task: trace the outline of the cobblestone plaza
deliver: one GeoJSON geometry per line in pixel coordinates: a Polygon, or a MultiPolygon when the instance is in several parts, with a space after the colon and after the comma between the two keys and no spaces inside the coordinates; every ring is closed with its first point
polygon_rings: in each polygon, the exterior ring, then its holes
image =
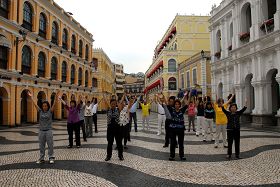
{"type": "MultiPolygon", "coordinates": [[[[38,132],[37,125],[26,126],[14,128],[6,128],[0,130],[0,186],[214,186],[218,185],[223,186],[280,186],[280,133],[254,129],[247,127],[241,128],[241,157],[244,159],[227,161],[225,157],[227,149],[221,146],[216,150],[212,142],[203,142],[201,137],[196,137],[194,133],[186,133],[185,140],[185,149],[187,161],[181,162],[176,156],[176,161],[172,162],[168,161],[169,153],[169,149],[162,147],[164,143],[164,135],[156,136],[157,114],[151,114],[151,130],[141,130],[136,133],[132,132],[131,142],[128,143],[128,148],[124,153],[124,161],[120,161],[117,156],[117,151],[113,152],[113,156],[111,161],[105,163],[107,141],[106,140],[106,119],[104,115],[99,115],[98,123],[100,132],[96,134],[86,142],[82,142],[81,148],[66,149],[66,145],[68,144],[66,126],[66,122],[63,121],[55,122],[54,127],[55,155],[56,159],[55,164],[44,163],[39,165],[35,163],[39,157],[38,132]]],[[[138,123],[142,116],[138,115],[138,123]]]]}

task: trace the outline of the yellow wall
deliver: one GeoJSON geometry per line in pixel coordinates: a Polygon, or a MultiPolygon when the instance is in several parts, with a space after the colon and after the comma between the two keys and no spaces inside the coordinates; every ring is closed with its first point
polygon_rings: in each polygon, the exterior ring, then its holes
{"type": "MultiPolygon", "coordinates": [[[[91,89],[92,83],[93,71],[90,65],[92,54],[92,46],[93,40],[92,35],[70,16],[65,13],[63,9],[51,1],[40,0],[36,1],[28,1],[19,0],[17,1],[10,1],[9,11],[9,15],[8,19],[1,17],[0,22],[0,34],[7,39],[11,46],[8,52],[8,65],[7,69],[0,69],[0,95],[3,101],[2,113],[3,119],[2,124],[9,125],[22,124],[21,115],[27,109],[26,122],[37,123],[37,112],[28,97],[27,100],[27,108],[23,109],[22,96],[28,89],[33,95],[36,100],[39,93],[42,93],[44,99],[50,101],[51,95],[59,90],[67,97],[67,101],[69,102],[72,94],[76,99],[80,96],[87,96],[91,98],[93,94],[91,89]],[[32,33],[21,26],[23,22],[23,2],[28,2],[32,6],[33,12],[33,26],[32,33]],[[32,50],[31,63],[31,73],[22,75],[18,73],[22,71],[22,47],[27,46],[32,50]],[[46,40],[38,36],[39,26],[39,15],[43,11],[47,18],[47,33],[46,40]],[[45,67],[45,76],[38,78],[34,77],[38,74],[38,56],[39,52],[44,52],[46,58],[45,67]],[[59,28],[58,39],[58,45],[53,44],[49,41],[51,38],[52,20],[58,23],[59,28]],[[57,76],[56,80],[50,80],[51,74],[51,58],[57,57],[57,76]],[[65,27],[68,32],[68,50],[62,49],[62,32],[65,27]],[[61,65],[64,60],[67,64],[67,82],[61,82],[62,78],[61,65]],[[76,54],[71,53],[71,38],[72,32],[76,37],[76,54]],[[73,63],[76,69],[75,76],[75,81],[73,85],[70,84],[70,77],[71,73],[70,68],[73,63]],[[79,52],[78,47],[79,40],[83,40],[82,57],[78,57],[79,52]],[[82,67],[82,85],[78,85],[78,69],[82,67]],[[25,31],[27,35],[25,42],[19,33],[19,29],[25,31]],[[88,59],[85,58],[85,46],[88,45],[89,49],[88,59]],[[88,71],[88,87],[85,86],[85,72],[88,71]],[[16,46],[16,37],[19,37],[18,48],[16,46]],[[39,39],[38,43],[35,39],[39,39]],[[51,49],[48,45],[52,45],[51,49]],[[18,8],[19,13],[16,12],[18,8]]],[[[62,119],[62,109],[60,103],[55,110],[55,119],[62,119]]]]}
{"type": "MultiPolygon", "coordinates": [[[[97,79],[98,85],[98,86],[94,92],[94,97],[97,97],[99,101],[102,98],[104,94],[108,96],[114,94],[115,94],[115,89],[114,91],[113,85],[115,82],[115,76],[112,62],[111,61],[104,51],[101,49],[94,49],[93,52],[93,58],[96,58],[98,63],[98,67],[96,72],[94,72],[93,77],[97,79]]],[[[98,111],[106,110],[108,106],[106,106],[104,102],[101,102],[98,108],[98,111]]]]}

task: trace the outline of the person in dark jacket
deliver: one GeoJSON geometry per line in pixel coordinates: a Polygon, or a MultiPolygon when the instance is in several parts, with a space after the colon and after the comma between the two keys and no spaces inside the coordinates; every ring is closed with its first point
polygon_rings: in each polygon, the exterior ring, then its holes
{"type": "Polygon", "coordinates": [[[235,154],[237,159],[241,159],[239,155],[240,155],[240,116],[246,111],[247,107],[246,108],[247,102],[246,100],[245,105],[241,110],[237,111],[237,105],[234,103],[230,104],[229,111],[227,110],[223,107],[222,108],[223,111],[227,117],[228,121],[227,126],[228,147],[228,150],[227,157],[230,161],[232,153],[232,145],[234,140],[235,146],[235,154]]]}
{"type": "Polygon", "coordinates": [[[165,97],[164,98],[165,102],[163,105],[165,111],[166,117],[166,118],[170,120],[169,127],[171,143],[170,150],[170,156],[169,160],[174,162],[175,158],[176,138],[178,136],[179,151],[179,155],[181,160],[187,160],[184,156],[184,138],[185,132],[184,115],[188,107],[189,99],[187,102],[186,99],[186,94],[183,99],[184,103],[184,107],[181,107],[181,101],[179,100],[175,100],[175,105],[173,106],[175,107],[170,110],[168,109],[167,104],[165,97]]]}

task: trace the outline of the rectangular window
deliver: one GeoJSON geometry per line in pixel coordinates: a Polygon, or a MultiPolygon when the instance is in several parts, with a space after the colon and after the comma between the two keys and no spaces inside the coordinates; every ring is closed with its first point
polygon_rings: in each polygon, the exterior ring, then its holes
{"type": "Polygon", "coordinates": [[[195,69],[197,68],[193,69],[192,74],[193,81],[193,85],[197,84],[197,69],[195,69]]]}
{"type": "Polygon", "coordinates": [[[8,59],[8,48],[1,46],[0,47],[0,69],[7,69],[8,59]]]}
{"type": "Polygon", "coordinates": [[[181,74],[181,87],[183,90],[185,85],[184,82],[184,74],[181,74]]]}
{"type": "Polygon", "coordinates": [[[189,70],[186,74],[187,88],[190,88],[190,73],[189,70]]]}

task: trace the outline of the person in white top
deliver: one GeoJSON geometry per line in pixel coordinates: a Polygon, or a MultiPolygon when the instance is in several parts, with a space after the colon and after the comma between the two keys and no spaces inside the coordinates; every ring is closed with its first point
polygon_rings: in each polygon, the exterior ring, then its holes
{"type": "MultiPolygon", "coordinates": [[[[92,106],[92,116],[93,122],[95,126],[95,133],[98,133],[97,124],[97,108],[99,103],[97,102],[97,98],[92,97],[94,98],[92,98],[92,104],[91,102],[92,106]]],[[[101,102],[101,101],[102,100],[98,101],[101,102]]]]}
{"type": "Polygon", "coordinates": [[[122,100],[121,99],[122,103],[120,106],[123,107],[121,111],[120,110],[119,122],[122,134],[122,138],[124,139],[124,149],[127,149],[127,147],[126,145],[129,137],[130,127],[130,112],[129,112],[132,105],[133,104],[131,102],[128,102],[128,105],[126,101],[124,98],[126,98],[126,94],[124,94],[122,100]]]}
{"type": "Polygon", "coordinates": [[[163,97],[159,97],[159,96],[157,93],[155,96],[155,99],[154,99],[158,107],[158,132],[157,134],[158,136],[161,135],[162,131],[162,126],[166,125],[165,124],[166,117],[165,115],[165,111],[162,105],[164,103],[164,99],[163,97]]]}
{"type": "Polygon", "coordinates": [[[92,137],[92,122],[93,124],[92,117],[92,109],[94,105],[90,103],[92,102],[88,101],[87,100],[86,105],[84,111],[84,121],[86,128],[86,136],[88,137],[92,137]]]}

